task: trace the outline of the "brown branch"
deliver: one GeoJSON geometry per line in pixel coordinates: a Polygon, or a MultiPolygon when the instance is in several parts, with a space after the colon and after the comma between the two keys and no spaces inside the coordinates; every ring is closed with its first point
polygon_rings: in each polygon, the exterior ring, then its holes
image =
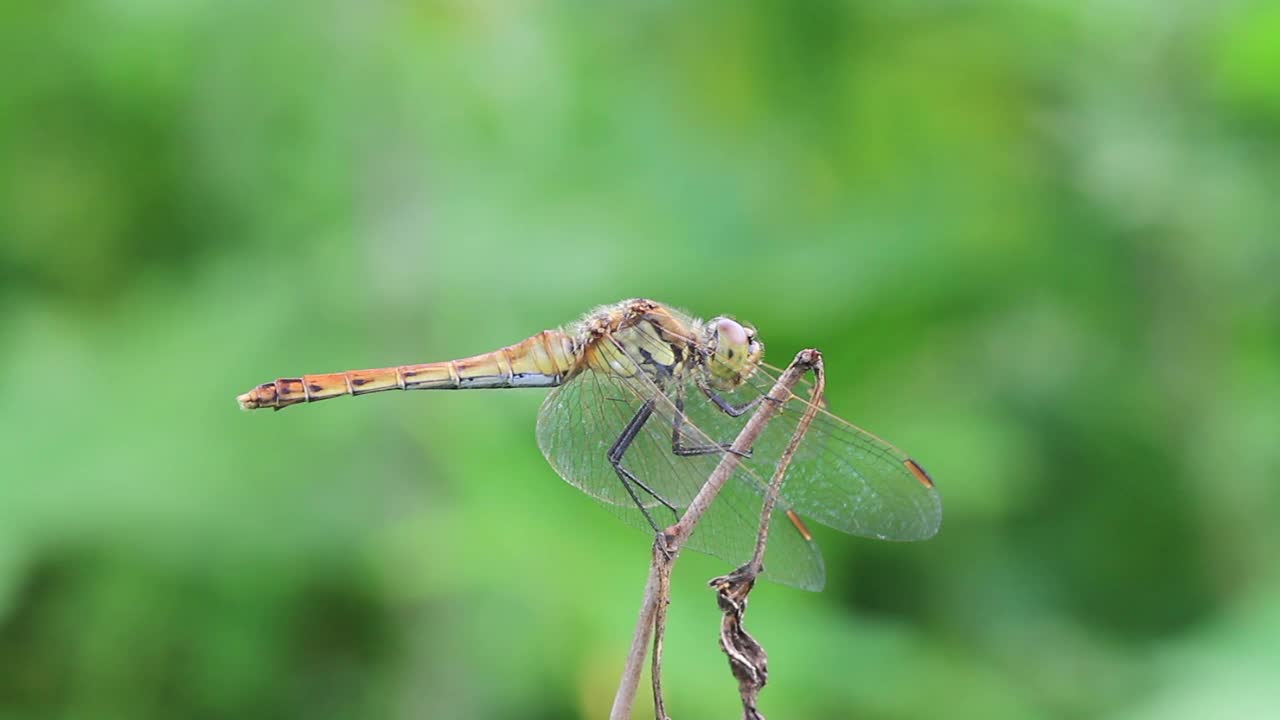
{"type": "Polygon", "coordinates": [[[654,712],[656,720],[669,720],[665,712],[665,705],[661,685],[661,672],[667,610],[670,603],[670,580],[674,559],[665,543],[667,536],[661,535],[654,544],[656,548],[660,543],[664,546],[654,551],[665,555],[658,567],[658,594],[655,610],[651,669],[652,690],[654,702],[654,712]]]}
{"type": "Polygon", "coordinates": [[[808,405],[781,456],[764,498],[754,554],[749,562],[728,575],[715,578],[708,583],[717,591],[717,602],[724,616],[721,623],[720,644],[728,660],[732,673],[738,681],[744,720],[765,720],[756,705],[759,693],[768,680],[767,655],[763,647],[746,630],[744,624],[749,595],[757,577],[763,570],[763,562],[772,514],[785,473],[797,449],[820,406],[825,380],[821,356],[815,353],[811,365],[815,378],[808,405]]]}
{"type": "MultiPolygon", "coordinates": [[[[654,631],[659,605],[670,601],[666,590],[671,571],[681,548],[720,491],[736,469],[742,457],[753,444],[782,405],[793,396],[791,390],[803,375],[821,361],[821,356],[816,350],[808,349],[799,353],[768,393],[767,401],[760,404],[696,496],[690,503],[678,522],[665,530],[655,541],[650,571],[645,588],[639,617],[610,716],[611,720],[627,720],[630,716],[649,639],[654,631]]],[[[655,692],[660,691],[660,664],[655,662],[653,670],[655,692]]],[[[763,542],[757,541],[757,554],[762,556],[763,542]]],[[[660,649],[662,640],[655,638],[655,648],[660,649]]],[[[657,701],[656,708],[661,713],[661,702],[657,701]]],[[[760,560],[753,557],[753,564],[758,565],[760,560]]]]}
{"type": "Polygon", "coordinates": [[[825,377],[821,354],[811,349],[812,355],[807,364],[809,369],[813,371],[815,379],[806,408],[779,460],[765,495],[754,554],[749,566],[757,576],[763,569],[763,561],[772,514],[783,479],[799,445],[820,408],[825,387],[825,377]]]}
{"type": "Polygon", "coordinates": [[[762,647],[745,629],[743,624],[749,594],[754,585],[756,574],[746,565],[730,574],[713,579],[710,584],[717,592],[717,602],[724,616],[721,623],[720,645],[728,660],[732,674],[737,679],[744,713],[744,720],[765,720],[756,707],[756,700],[767,679],[767,655],[762,647]]]}
{"type": "MultiPolygon", "coordinates": [[[[663,564],[655,557],[651,563],[650,570],[642,598],[642,605],[634,634],[627,656],[622,676],[610,714],[610,720],[629,720],[634,699],[639,683],[641,668],[646,655],[651,634],[653,630],[660,584],[659,569],[663,564]]],[[[659,552],[656,540],[653,552],[659,552]]]]}

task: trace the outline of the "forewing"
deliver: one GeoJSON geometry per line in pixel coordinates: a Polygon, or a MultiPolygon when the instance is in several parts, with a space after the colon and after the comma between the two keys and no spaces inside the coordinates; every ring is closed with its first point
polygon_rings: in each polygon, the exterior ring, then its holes
{"type": "MultiPolygon", "coordinates": [[[[782,497],[800,514],[843,532],[883,540],[910,541],[928,539],[938,531],[942,513],[940,497],[928,476],[916,461],[894,446],[819,407],[783,477],[782,497]]],[[[772,472],[808,406],[807,386],[797,386],[753,448],[753,465],[760,476],[772,472]]],[[[702,402],[688,402],[690,416],[706,431],[732,436],[746,418],[732,419],[704,398],[702,402]]],[[[771,374],[763,370],[725,399],[741,404],[768,392],[775,382],[771,374]]]]}
{"type": "Polygon", "coordinates": [[[788,499],[805,507],[807,513],[822,523],[848,533],[885,540],[916,541],[932,538],[940,527],[942,512],[940,496],[923,468],[897,448],[862,430],[821,411],[812,428],[815,453],[802,455],[789,472],[794,484],[788,489],[788,499]]]}

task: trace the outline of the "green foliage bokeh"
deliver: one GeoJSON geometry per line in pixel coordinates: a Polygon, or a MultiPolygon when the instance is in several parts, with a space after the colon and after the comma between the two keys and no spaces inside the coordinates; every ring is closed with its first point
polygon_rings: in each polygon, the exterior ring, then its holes
{"type": "MultiPolygon", "coordinates": [[[[274,413],[239,414],[233,396],[275,376],[444,359],[494,349],[623,297],[649,296],[705,316],[730,312],[757,325],[776,364],[809,345],[826,353],[831,408],[912,451],[940,482],[944,529],[928,544],[881,544],[820,531],[830,583],[821,595],[760,585],[747,622],[770,652],[772,676],[761,702],[770,718],[1259,717],[1280,709],[1280,485],[1280,202],[1280,12],[1267,3],[928,2],[832,3],[262,3],[234,2],[22,3],[0,8],[0,525],[0,718],[601,717],[607,713],[645,578],[648,542],[555,477],[533,442],[540,391],[385,394],[274,413]]],[[[714,637],[718,615],[704,580],[725,569],[709,558],[686,556],[677,568],[667,656],[668,709],[678,717],[734,717],[737,694],[714,637]]]]}

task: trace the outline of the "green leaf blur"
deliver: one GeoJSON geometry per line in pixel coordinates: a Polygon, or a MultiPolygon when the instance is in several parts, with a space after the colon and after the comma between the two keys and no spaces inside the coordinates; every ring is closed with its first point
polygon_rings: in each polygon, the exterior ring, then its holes
{"type": "MultiPolygon", "coordinates": [[[[817,530],[827,558],[829,589],[816,595],[767,584],[756,589],[747,623],[771,654],[762,710],[771,718],[1256,718],[1280,708],[1280,282],[1280,14],[1271,3],[1048,2],[364,3],[16,2],[0,12],[0,718],[597,718],[606,716],[639,603],[649,543],[557,478],[533,442],[540,391],[386,394],[269,413],[238,413],[234,395],[279,376],[444,359],[490,350],[624,297],[650,296],[704,317],[729,312],[756,325],[778,365],[807,345],[826,353],[831,408],[912,452],[939,482],[947,515],[936,539],[916,545],[877,543],[817,530]]],[[[676,568],[665,683],[675,717],[736,717],[736,689],[715,642],[718,614],[705,580],[727,568],[690,554],[676,568]]]]}

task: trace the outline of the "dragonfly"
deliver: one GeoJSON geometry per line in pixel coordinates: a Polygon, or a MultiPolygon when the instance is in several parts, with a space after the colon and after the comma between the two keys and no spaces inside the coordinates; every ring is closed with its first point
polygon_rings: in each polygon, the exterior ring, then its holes
{"type": "Polygon", "coordinates": [[[725,314],[704,322],[667,305],[649,299],[631,299],[592,310],[575,323],[543,331],[512,345],[474,356],[447,361],[281,378],[255,387],[237,398],[242,409],[275,409],[347,395],[355,396],[392,390],[511,388],[551,388],[536,418],[537,446],[560,477],[631,525],[652,534],[679,518],[727,452],[740,455],[732,474],[684,546],[740,566],[754,552],[766,490],[780,462],[786,462],[769,524],[763,578],[815,592],[825,585],[825,566],[806,518],[847,534],[883,540],[914,541],[931,538],[939,528],[943,509],[935,484],[922,465],[893,445],[829,412],[823,399],[789,391],[782,397],[768,395],[782,370],[763,362],[764,346],[754,327],[725,314]],[[777,403],[776,413],[749,449],[736,451],[731,445],[755,408],[763,401],[777,403]]]}

